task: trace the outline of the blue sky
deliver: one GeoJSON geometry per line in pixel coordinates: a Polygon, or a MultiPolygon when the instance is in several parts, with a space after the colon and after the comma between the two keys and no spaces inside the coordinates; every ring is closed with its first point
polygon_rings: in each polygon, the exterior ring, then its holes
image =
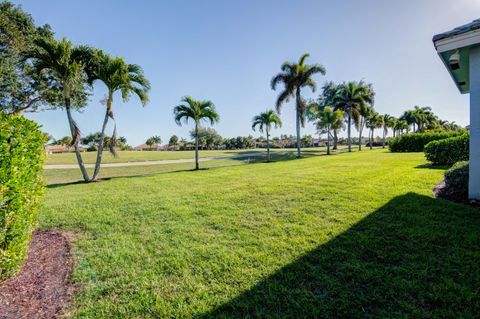
{"type": "MultiPolygon", "coordinates": [[[[304,51],[311,54],[309,62],[324,64],[328,74],[315,78],[320,87],[327,80],[339,81],[364,79],[372,83],[377,93],[375,108],[380,112],[398,116],[406,109],[416,105],[431,106],[440,117],[464,125],[468,124],[468,95],[460,95],[435,52],[431,39],[433,35],[479,18],[480,2],[471,0],[447,0],[279,1],[240,0],[234,1],[211,0],[147,1],[108,0],[98,1],[25,0],[16,2],[32,15],[38,24],[49,23],[58,37],[66,37],[78,44],[89,44],[112,54],[124,56],[128,62],[141,65],[152,84],[149,103],[144,109],[135,97],[125,104],[117,96],[114,106],[119,135],[125,135],[132,146],[142,143],[151,135],[160,135],[165,142],[173,133],[186,138],[191,127],[179,127],[173,122],[172,109],[184,95],[215,102],[222,121],[214,127],[224,136],[251,135],[251,118],[262,110],[273,108],[277,92],[270,90],[270,80],[284,61],[295,61],[304,51]]],[[[99,83],[95,87],[90,103],[82,114],[75,114],[83,134],[98,131],[105,113],[100,101],[105,94],[105,88],[99,83]]],[[[68,134],[66,115],[61,110],[44,112],[28,116],[43,124],[44,129],[58,138],[68,134]]],[[[284,106],[281,116],[284,126],[273,134],[294,134],[294,109],[292,103],[284,106]]],[[[313,125],[308,124],[302,133],[314,134],[313,125]]],[[[313,97],[317,95],[307,91],[305,97],[313,97]]]]}

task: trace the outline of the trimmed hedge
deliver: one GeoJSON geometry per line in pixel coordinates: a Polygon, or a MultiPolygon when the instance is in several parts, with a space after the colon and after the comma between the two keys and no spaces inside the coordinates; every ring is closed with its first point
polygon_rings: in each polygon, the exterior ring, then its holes
{"type": "Polygon", "coordinates": [[[445,174],[445,184],[444,195],[450,198],[467,200],[468,196],[468,189],[469,167],[469,163],[470,162],[466,161],[455,163],[445,174]]]}
{"type": "Polygon", "coordinates": [[[45,137],[39,129],[39,125],[20,116],[8,116],[0,112],[0,281],[15,273],[22,263],[25,257],[31,235],[34,228],[40,202],[42,198],[44,187],[41,176],[44,155],[43,148],[45,137]]]}
{"type": "Polygon", "coordinates": [[[420,152],[424,151],[424,146],[432,141],[444,139],[457,136],[464,134],[463,132],[431,132],[429,133],[421,133],[403,134],[394,138],[389,141],[389,149],[393,152],[420,152]]]}
{"type": "Polygon", "coordinates": [[[464,135],[430,142],[426,145],[424,150],[426,158],[431,162],[436,165],[452,165],[457,162],[462,161],[467,161],[469,158],[469,145],[470,137],[469,133],[464,135]]]}

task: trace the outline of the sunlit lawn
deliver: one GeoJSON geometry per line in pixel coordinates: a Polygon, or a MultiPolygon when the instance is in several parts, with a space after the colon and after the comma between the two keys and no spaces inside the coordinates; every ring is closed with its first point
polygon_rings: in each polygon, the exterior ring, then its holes
{"type": "MultiPolygon", "coordinates": [[[[163,160],[186,159],[194,159],[194,151],[119,151],[117,156],[113,156],[107,151],[105,151],[101,161],[104,163],[134,162],[163,160]]],[[[235,150],[199,150],[199,157],[203,158],[210,157],[226,157],[238,155],[262,152],[266,152],[266,149],[258,148],[257,149],[235,150]]],[[[76,164],[77,161],[74,153],[60,153],[56,154],[48,154],[46,164],[76,164]]],[[[84,152],[82,155],[85,163],[95,163],[97,154],[96,152],[84,152]]],[[[324,153],[326,149],[325,146],[305,149],[307,152],[324,153]]],[[[272,149],[272,152],[294,152],[294,149],[272,149]]],[[[339,146],[339,150],[344,150],[347,146],[339,146]]]]}
{"type": "Polygon", "coordinates": [[[421,153],[395,154],[379,150],[329,156],[315,156],[302,159],[214,168],[208,170],[175,172],[136,177],[116,178],[98,183],[49,187],[40,218],[40,228],[58,228],[78,233],[73,248],[76,258],[73,280],[81,288],[72,311],[73,317],[84,318],[254,318],[389,317],[393,318],[422,317],[474,317],[480,313],[480,210],[432,198],[431,188],[442,178],[443,170],[421,167],[426,161],[421,153]]]}

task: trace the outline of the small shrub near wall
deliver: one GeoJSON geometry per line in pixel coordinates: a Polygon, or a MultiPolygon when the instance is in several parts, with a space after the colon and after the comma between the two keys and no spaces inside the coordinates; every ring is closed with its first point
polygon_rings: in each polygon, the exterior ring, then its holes
{"type": "Polygon", "coordinates": [[[461,135],[465,133],[459,132],[430,132],[424,133],[403,134],[394,138],[389,141],[389,149],[393,152],[423,152],[425,145],[432,141],[440,140],[461,135]]]}
{"type": "Polygon", "coordinates": [[[21,265],[25,257],[31,235],[35,225],[36,219],[44,188],[41,176],[43,157],[44,137],[37,124],[20,116],[8,116],[0,112],[0,281],[16,272],[21,265]]]}
{"type": "Polygon", "coordinates": [[[469,158],[469,145],[470,137],[468,133],[464,135],[430,142],[426,145],[424,150],[426,158],[431,162],[436,165],[452,165],[457,162],[462,161],[467,161],[469,158]]]}
{"type": "Polygon", "coordinates": [[[445,187],[442,196],[451,199],[462,200],[466,200],[468,197],[468,189],[469,167],[469,162],[464,161],[454,164],[445,174],[445,187]]]}

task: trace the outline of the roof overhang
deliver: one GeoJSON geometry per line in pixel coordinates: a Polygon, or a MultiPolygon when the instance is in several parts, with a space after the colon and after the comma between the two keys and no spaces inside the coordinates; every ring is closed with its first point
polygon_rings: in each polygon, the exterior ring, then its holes
{"type": "Polygon", "coordinates": [[[475,20],[474,22],[445,33],[434,36],[433,40],[436,50],[445,66],[449,72],[457,87],[462,94],[469,93],[470,89],[469,62],[470,48],[480,45],[480,20],[475,20]],[[459,54],[459,63],[456,65],[451,63],[452,54],[453,55],[457,53],[459,54]]]}

